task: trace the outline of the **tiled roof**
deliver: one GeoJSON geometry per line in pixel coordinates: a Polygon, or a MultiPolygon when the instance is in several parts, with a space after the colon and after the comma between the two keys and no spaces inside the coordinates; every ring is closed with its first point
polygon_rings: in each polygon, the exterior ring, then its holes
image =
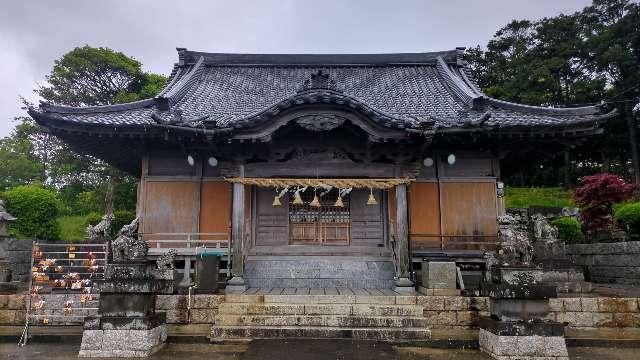
{"type": "Polygon", "coordinates": [[[364,109],[384,124],[396,127],[417,127],[424,122],[433,123],[436,129],[476,126],[505,128],[520,127],[562,127],[594,122],[612,116],[603,112],[598,106],[573,109],[542,108],[504,102],[485,96],[465,73],[461,50],[433,53],[354,55],[266,55],[201,53],[178,49],[179,59],[167,84],[157,98],[129,104],[99,107],[73,108],[45,104],[31,113],[41,122],[47,122],[46,126],[55,126],[55,121],[78,124],[137,127],[151,125],[166,121],[177,126],[203,126],[223,128],[245,127],[268,114],[272,115],[283,109],[304,103],[327,103],[349,105],[357,109],[364,109]],[[324,76],[330,85],[321,88],[305,87],[316,76],[324,76]]]}

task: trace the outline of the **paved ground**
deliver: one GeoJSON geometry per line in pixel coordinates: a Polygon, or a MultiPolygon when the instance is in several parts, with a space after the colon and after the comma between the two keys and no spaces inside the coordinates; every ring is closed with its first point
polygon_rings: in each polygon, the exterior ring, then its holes
{"type": "MultiPolygon", "coordinates": [[[[261,340],[248,344],[222,345],[200,344],[168,344],[151,359],[160,360],[271,360],[281,359],[292,360],[296,359],[315,360],[460,360],[490,360],[487,356],[475,350],[455,350],[408,347],[396,348],[384,343],[369,341],[329,340],[261,340]]],[[[39,360],[43,359],[60,360],[77,359],[78,343],[33,343],[21,348],[12,343],[0,343],[0,360],[8,359],[17,360],[39,360]]],[[[571,359],[578,360],[638,360],[638,349],[589,348],[588,347],[570,348],[571,359]]]]}

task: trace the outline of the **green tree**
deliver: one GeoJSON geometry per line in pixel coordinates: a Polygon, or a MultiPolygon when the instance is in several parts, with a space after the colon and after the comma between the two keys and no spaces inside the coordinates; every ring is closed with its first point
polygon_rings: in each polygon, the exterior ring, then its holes
{"type": "MultiPolygon", "coordinates": [[[[106,48],[96,48],[86,46],[73,49],[54,62],[53,71],[46,77],[48,84],[35,90],[43,99],[54,104],[76,106],[106,105],[140,100],[153,97],[161,90],[167,78],[162,75],[143,72],[140,62],[119,52],[106,48]]],[[[114,210],[131,210],[130,205],[135,203],[136,192],[129,186],[120,186],[136,180],[100,161],[84,154],[77,154],[60,140],[47,143],[47,177],[52,185],[62,189],[63,197],[71,204],[74,197],[84,193],[84,199],[100,194],[104,196],[100,202],[102,211],[110,212],[114,210]],[[114,196],[114,192],[128,189],[127,193],[114,196]],[[92,195],[86,196],[89,191],[92,195]]],[[[88,209],[77,210],[69,210],[75,213],[88,209]]]]}
{"type": "Polygon", "coordinates": [[[477,46],[466,53],[472,74],[486,94],[504,100],[540,106],[576,106],[597,104],[604,100],[606,110],[618,108],[624,119],[607,122],[605,136],[591,138],[583,144],[577,144],[562,153],[544,153],[544,149],[533,149],[539,161],[523,169],[521,160],[531,154],[514,154],[505,159],[503,173],[507,181],[523,185],[568,185],[578,177],[598,172],[615,172],[627,178],[631,177],[630,164],[634,164],[636,178],[638,173],[638,161],[635,126],[630,110],[640,95],[640,18],[637,1],[625,0],[594,0],[593,5],[570,15],[561,15],[536,21],[515,20],[500,29],[484,48],[477,46]]]}
{"type": "Polygon", "coordinates": [[[19,123],[14,129],[10,136],[0,139],[0,191],[24,184],[28,184],[37,181],[41,182],[44,180],[42,164],[34,154],[35,147],[30,138],[31,134],[37,131],[37,127],[33,121],[22,118],[15,118],[19,123]]]}
{"type": "Polygon", "coordinates": [[[57,221],[59,213],[60,202],[55,192],[37,185],[23,185],[11,189],[7,191],[3,195],[7,202],[7,210],[18,219],[10,225],[10,231],[15,235],[19,237],[34,237],[40,240],[58,240],[60,233],[59,225],[57,221]]]}

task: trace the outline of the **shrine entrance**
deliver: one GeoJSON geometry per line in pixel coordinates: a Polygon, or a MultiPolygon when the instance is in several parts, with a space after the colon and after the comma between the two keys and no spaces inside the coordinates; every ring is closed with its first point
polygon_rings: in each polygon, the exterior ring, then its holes
{"type": "Polygon", "coordinates": [[[350,245],[350,239],[351,223],[350,214],[350,197],[348,194],[342,197],[341,201],[337,201],[338,191],[334,189],[318,197],[319,204],[313,204],[313,198],[318,194],[311,189],[307,189],[306,191],[300,194],[303,204],[299,204],[289,203],[289,231],[290,229],[289,242],[290,245],[350,245]]]}

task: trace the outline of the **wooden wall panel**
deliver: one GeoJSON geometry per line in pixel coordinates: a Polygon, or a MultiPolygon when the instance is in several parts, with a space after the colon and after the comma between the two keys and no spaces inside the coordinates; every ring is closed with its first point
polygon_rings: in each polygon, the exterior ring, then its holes
{"type": "Polygon", "coordinates": [[[490,241],[494,241],[497,234],[497,224],[496,193],[495,182],[441,182],[441,206],[444,235],[451,236],[447,247],[458,249],[476,249],[482,246],[472,244],[490,241]]]}
{"type": "Polygon", "coordinates": [[[231,184],[223,181],[206,181],[202,183],[201,194],[201,205],[199,223],[199,233],[221,233],[230,234],[231,218],[231,184]]]}
{"type": "Polygon", "coordinates": [[[440,211],[438,183],[434,182],[413,182],[409,188],[409,213],[411,248],[415,249],[440,248],[440,237],[435,235],[440,235],[440,211]]]}
{"type": "Polygon", "coordinates": [[[289,242],[289,227],[288,196],[286,195],[281,198],[282,205],[274,207],[272,203],[274,199],[275,191],[273,188],[264,188],[258,187],[256,190],[256,203],[255,246],[270,246],[287,245],[289,242]]]}
{"type": "Polygon", "coordinates": [[[199,210],[198,208],[199,182],[177,181],[147,181],[144,186],[145,190],[143,229],[143,233],[194,233],[198,232],[198,220],[199,210]]]}
{"type": "Polygon", "coordinates": [[[382,201],[382,194],[380,190],[374,190],[373,193],[378,202],[378,205],[366,205],[370,192],[370,190],[354,189],[350,195],[351,238],[351,245],[356,246],[378,246],[384,244],[384,237],[382,212],[382,208],[380,204],[382,201]]]}

